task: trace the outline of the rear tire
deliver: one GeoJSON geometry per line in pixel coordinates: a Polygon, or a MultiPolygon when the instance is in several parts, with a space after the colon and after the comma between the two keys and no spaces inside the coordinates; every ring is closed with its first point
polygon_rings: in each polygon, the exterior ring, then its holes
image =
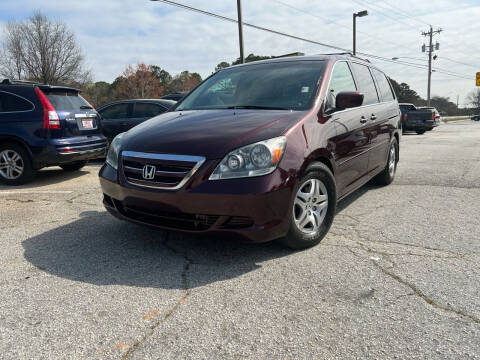
{"type": "Polygon", "coordinates": [[[70,163],[61,165],[59,166],[65,171],[77,171],[84,167],[87,163],[87,161],[78,161],[70,163]]]}
{"type": "Polygon", "coordinates": [[[380,185],[388,185],[392,183],[394,179],[396,171],[398,160],[398,151],[399,149],[397,140],[394,138],[390,145],[387,163],[384,169],[381,173],[376,176],[375,181],[380,185]]]}
{"type": "Polygon", "coordinates": [[[32,180],[35,176],[36,172],[33,167],[31,158],[27,150],[22,146],[15,143],[5,143],[0,145],[0,182],[7,185],[15,186],[24,184],[32,180]]]}
{"type": "Polygon", "coordinates": [[[416,133],[420,135],[424,134],[424,133],[427,131],[423,129],[421,130],[416,130],[416,133]]]}
{"type": "Polygon", "coordinates": [[[322,240],[329,230],[335,216],[337,199],[336,196],[336,186],[334,176],[328,167],[322,163],[315,163],[310,165],[304,177],[300,180],[298,185],[294,190],[295,195],[292,201],[289,214],[290,224],[289,231],[285,237],[280,240],[284,245],[292,249],[305,249],[317,245],[322,240]]]}

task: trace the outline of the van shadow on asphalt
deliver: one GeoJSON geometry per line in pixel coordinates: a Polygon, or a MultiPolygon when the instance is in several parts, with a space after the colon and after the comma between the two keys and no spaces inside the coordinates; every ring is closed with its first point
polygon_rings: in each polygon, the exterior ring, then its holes
{"type": "Polygon", "coordinates": [[[182,273],[186,264],[191,262],[188,273],[188,288],[194,288],[215,282],[234,278],[259,268],[264,261],[289,255],[293,252],[274,242],[259,244],[246,244],[227,238],[223,239],[195,237],[155,230],[118,220],[106,212],[90,211],[82,214],[82,218],[23,241],[25,259],[41,270],[66,279],[98,285],[117,285],[173,289],[183,289],[182,273]]]}
{"type": "MultiPolygon", "coordinates": [[[[82,218],[23,241],[25,259],[41,270],[56,276],[72,280],[98,285],[117,285],[147,287],[169,289],[183,289],[185,285],[182,281],[182,273],[188,263],[188,287],[193,288],[224,280],[232,279],[260,268],[262,262],[290,255],[294,252],[274,241],[260,244],[250,244],[227,238],[211,238],[192,236],[156,230],[118,220],[106,212],[87,211],[80,214],[82,218]]],[[[340,202],[337,208],[337,213],[341,212],[357,199],[376,186],[367,184],[340,202]]]]}

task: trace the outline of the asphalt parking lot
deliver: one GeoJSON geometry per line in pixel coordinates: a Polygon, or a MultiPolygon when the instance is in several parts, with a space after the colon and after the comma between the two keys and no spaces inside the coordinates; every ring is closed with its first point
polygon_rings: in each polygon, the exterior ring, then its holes
{"type": "Polygon", "coordinates": [[[297,359],[480,359],[480,122],[460,121],[446,124],[424,135],[407,134],[402,137],[399,168],[394,183],[387,187],[365,186],[341,203],[331,231],[319,246],[305,251],[292,252],[274,243],[250,245],[222,239],[194,238],[156,231],[119,221],[104,211],[97,176],[100,164],[92,164],[75,174],[64,173],[60,168],[45,169],[34,183],[21,187],[0,187],[0,357],[7,359],[178,359],[183,358],[224,359],[228,358],[297,359]]]}

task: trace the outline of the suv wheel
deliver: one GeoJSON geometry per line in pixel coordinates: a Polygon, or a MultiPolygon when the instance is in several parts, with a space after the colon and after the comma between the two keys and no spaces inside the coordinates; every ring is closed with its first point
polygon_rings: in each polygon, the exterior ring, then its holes
{"type": "Polygon", "coordinates": [[[384,169],[381,173],[376,176],[376,182],[382,185],[388,185],[393,182],[395,176],[398,160],[398,143],[395,137],[389,148],[388,160],[386,165],[384,169]]]}
{"type": "Polygon", "coordinates": [[[66,171],[75,171],[79,170],[84,167],[87,163],[87,161],[78,161],[70,163],[60,165],[61,168],[66,171]]]}
{"type": "Polygon", "coordinates": [[[333,221],[336,209],[336,187],[333,175],[328,167],[322,163],[316,163],[311,165],[306,174],[300,181],[298,186],[295,190],[295,196],[291,207],[290,224],[290,228],[288,234],[280,241],[285,245],[293,249],[302,249],[311,247],[318,244],[327,233],[333,221]]]}
{"type": "Polygon", "coordinates": [[[0,145],[0,182],[9,185],[20,185],[32,180],[35,174],[29,154],[22,146],[11,143],[8,143],[0,145]]]}
{"type": "Polygon", "coordinates": [[[420,135],[424,134],[426,131],[427,130],[423,129],[421,130],[416,130],[416,133],[420,135]]]}

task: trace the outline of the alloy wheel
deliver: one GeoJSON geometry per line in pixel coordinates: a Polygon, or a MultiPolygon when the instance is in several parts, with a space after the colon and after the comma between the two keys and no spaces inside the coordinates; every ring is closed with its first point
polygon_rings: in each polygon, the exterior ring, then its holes
{"type": "Polygon", "coordinates": [[[391,177],[393,177],[394,173],[395,173],[396,161],[396,149],[395,144],[392,144],[390,150],[389,159],[388,170],[391,177]]]}
{"type": "Polygon", "coordinates": [[[15,151],[10,149],[7,149],[0,152],[0,175],[6,179],[10,180],[14,180],[18,178],[23,174],[24,170],[24,162],[22,157],[15,151]]]}
{"type": "Polygon", "coordinates": [[[300,231],[307,234],[313,234],[317,233],[323,222],[327,213],[328,207],[328,195],[326,187],[322,181],[318,179],[309,179],[300,186],[295,197],[293,208],[294,223],[300,231]]]}

